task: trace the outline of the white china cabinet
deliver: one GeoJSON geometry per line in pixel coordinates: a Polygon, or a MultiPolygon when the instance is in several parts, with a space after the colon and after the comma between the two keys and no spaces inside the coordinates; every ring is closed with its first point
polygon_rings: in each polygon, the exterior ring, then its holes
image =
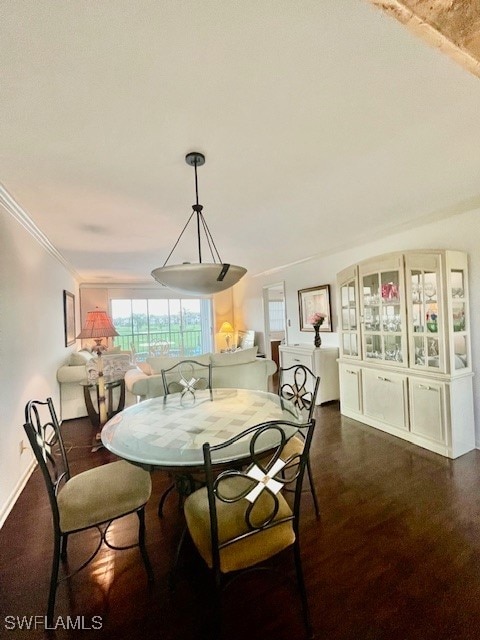
{"type": "Polygon", "coordinates": [[[339,366],[341,410],[343,414],[451,458],[455,458],[475,448],[468,297],[468,256],[461,252],[445,250],[426,250],[386,254],[349,267],[337,275],[340,346],[339,366]]]}

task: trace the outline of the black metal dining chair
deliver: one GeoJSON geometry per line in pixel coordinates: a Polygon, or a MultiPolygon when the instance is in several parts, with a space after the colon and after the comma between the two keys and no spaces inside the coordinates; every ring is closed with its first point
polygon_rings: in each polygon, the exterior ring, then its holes
{"type": "MultiPolygon", "coordinates": [[[[284,368],[280,368],[279,373],[279,385],[278,392],[281,397],[292,402],[301,412],[307,422],[312,419],[314,412],[316,399],[320,382],[320,377],[315,375],[307,366],[299,364],[284,368]]],[[[282,458],[287,458],[297,452],[301,451],[304,445],[303,436],[300,434],[291,438],[286,444],[284,452],[282,452],[282,458]]],[[[320,514],[319,506],[311,468],[310,457],[308,455],[307,464],[307,473],[317,519],[320,514]]]]}
{"type": "Polygon", "coordinates": [[[312,631],[301,559],[299,536],[299,519],[302,495],[302,484],[314,427],[313,419],[303,425],[277,420],[256,425],[219,445],[211,446],[207,442],[203,447],[206,485],[186,498],[184,508],[187,529],[199,553],[212,573],[214,592],[214,609],[211,621],[213,627],[208,637],[218,638],[221,630],[221,595],[224,587],[243,571],[268,568],[268,560],[288,548],[292,549],[305,629],[308,637],[312,637],[312,631]],[[293,429],[305,435],[302,450],[285,459],[281,457],[293,429]],[[244,450],[247,438],[250,464],[245,468],[239,469],[234,456],[237,446],[244,450]],[[226,469],[219,473],[212,467],[212,453],[226,461],[226,469]],[[293,490],[293,505],[289,504],[283,490],[288,486],[293,490]]]}
{"type": "MultiPolygon", "coordinates": [[[[212,363],[204,364],[192,359],[181,360],[181,361],[166,369],[161,369],[161,372],[165,399],[169,394],[180,393],[180,398],[193,399],[195,396],[195,391],[202,389],[212,389],[212,363]]],[[[160,498],[158,509],[158,517],[163,518],[163,511],[166,500],[172,491],[177,487],[179,498],[179,505],[181,508],[182,502],[182,495],[192,491],[195,486],[195,480],[192,475],[172,476],[172,481],[160,498]]]]}
{"type": "Polygon", "coordinates": [[[205,364],[192,359],[185,359],[166,369],[161,369],[162,380],[164,389],[164,394],[180,393],[184,395],[194,395],[195,390],[204,389],[212,389],[212,367],[211,363],[205,364]]]}
{"type": "Polygon", "coordinates": [[[145,566],[149,583],[153,581],[153,572],[145,545],[145,506],[151,494],[151,478],[148,472],[123,460],[102,465],[72,476],[70,470],[59,424],[52,399],[48,397],[46,401],[31,400],[25,407],[25,430],[43,476],[47,491],[53,519],[54,548],[47,608],[47,622],[50,627],[53,619],[57,587],[61,581],[71,577],[86,566],[96,555],[103,544],[114,550],[129,549],[138,546],[145,566]],[[97,527],[100,535],[97,547],[84,563],[69,575],[59,579],[60,560],[67,560],[67,544],[69,535],[97,527]],[[113,545],[108,539],[108,529],[112,521],[136,512],[139,520],[138,541],[134,544],[122,547],[113,545]]]}

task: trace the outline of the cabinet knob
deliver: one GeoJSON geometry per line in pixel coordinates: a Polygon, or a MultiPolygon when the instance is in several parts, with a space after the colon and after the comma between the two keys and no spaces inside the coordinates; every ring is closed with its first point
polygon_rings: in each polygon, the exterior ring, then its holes
{"type": "Polygon", "coordinates": [[[429,385],[419,384],[418,383],[418,388],[423,390],[434,391],[438,391],[438,389],[434,387],[430,387],[429,385]]]}
{"type": "Polygon", "coordinates": [[[302,362],[297,358],[293,358],[293,361],[296,362],[302,362]]]}
{"type": "Polygon", "coordinates": [[[346,370],[346,373],[354,375],[357,375],[357,372],[352,370],[346,370]]]}
{"type": "Polygon", "coordinates": [[[377,376],[377,379],[382,381],[391,382],[391,380],[385,377],[381,376],[377,376]]]}

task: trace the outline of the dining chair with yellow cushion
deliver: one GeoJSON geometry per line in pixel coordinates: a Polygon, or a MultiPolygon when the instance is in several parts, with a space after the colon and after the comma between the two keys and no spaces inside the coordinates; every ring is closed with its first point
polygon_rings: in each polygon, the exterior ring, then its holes
{"type": "MultiPolygon", "coordinates": [[[[184,398],[191,400],[195,398],[195,391],[202,389],[212,389],[212,367],[211,363],[206,364],[190,359],[185,359],[178,362],[169,368],[161,370],[165,402],[169,394],[180,393],[180,401],[184,398]]],[[[179,498],[179,508],[181,508],[183,501],[182,495],[191,492],[200,481],[192,474],[175,475],[170,473],[172,481],[162,494],[158,506],[158,516],[162,519],[164,506],[167,498],[174,489],[177,489],[179,498]]]]}
{"type": "MultiPolygon", "coordinates": [[[[313,418],[315,407],[315,402],[317,395],[320,382],[320,377],[315,375],[307,366],[301,364],[279,369],[279,383],[278,392],[281,397],[292,402],[301,412],[306,422],[313,418]]],[[[304,440],[301,434],[291,438],[287,443],[281,457],[285,459],[302,450],[304,445],[304,440]]],[[[320,514],[318,500],[316,493],[310,461],[310,457],[307,458],[307,473],[317,519],[320,514]]]]}
{"type": "Polygon", "coordinates": [[[277,420],[257,425],[218,445],[204,444],[203,449],[206,485],[186,498],[184,508],[187,529],[202,558],[213,573],[215,610],[212,619],[213,628],[212,637],[219,636],[221,613],[220,601],[222,588],[241,571],[254,568],[265,568],[265,562],[288,548],[293,550],[297,580],[306,632],[311,638],[311,628],[299,545],[299,518],[302,493],[301,489],[315,421],[300,425],[284,421],[277,420]],[[280,457],[287,441],[296,430],[305,434],[304,446],[301,451],[284,460],[280,457]],[[241,470],[238,466],[239,452],[243,452],[240,459],[245,460],[245,450],[249,451],[249,465],[241,470]],[[212,454],[227,467],[219,473],[212,463],[212,454]],[[289,504],[283,491],[286,486],[295,489],[289,504]]]}
{"type": "Polygon", "coordinates": [[[145,515],[144,508],[151,494],[151,478],[148,472],[123,460],[102,465],[75,475],[71,475],[59,424],[52,399],[48,397],[46,401],[31,400],[25,407],[25,430],[43,476],[46,486],[53,519],[54,549],[46,618],[49,627],[52,623],[58,584],[84,568],[96,555],[103,543],[113,550],[129,549],[138,546],[145,566],[149,583],[153,581],[153,574],[145,544],[145,515]],[[98,545],[95,550],[84,563],[69,575],[59,579],[60,560],[67,560],[67,538],[72,534],[84,531],[96,527],[100,534],[98,545]],[[113,545],[107,538],[108,528],[112,521],[135,512],[139,520],[138,541],[134,544],[121,547],[113,545]]]}

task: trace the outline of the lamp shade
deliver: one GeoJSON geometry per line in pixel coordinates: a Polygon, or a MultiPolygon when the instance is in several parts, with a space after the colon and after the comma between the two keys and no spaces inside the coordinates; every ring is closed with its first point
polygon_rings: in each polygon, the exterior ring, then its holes
{"type": "Polygon", "coordinates": [[[228,322],[223,322],[223,323],[220,328],[219,333],[234,333],[234,329],[232,325],[228,322]]]}
{"type": "Polygon", "coordinates": [[[97,310],[87,312],[86,320],[80,333],[76,339],[99,338],[117,336],[119,335],[114,326],[111,319],[105,311],[97,310]]]}

